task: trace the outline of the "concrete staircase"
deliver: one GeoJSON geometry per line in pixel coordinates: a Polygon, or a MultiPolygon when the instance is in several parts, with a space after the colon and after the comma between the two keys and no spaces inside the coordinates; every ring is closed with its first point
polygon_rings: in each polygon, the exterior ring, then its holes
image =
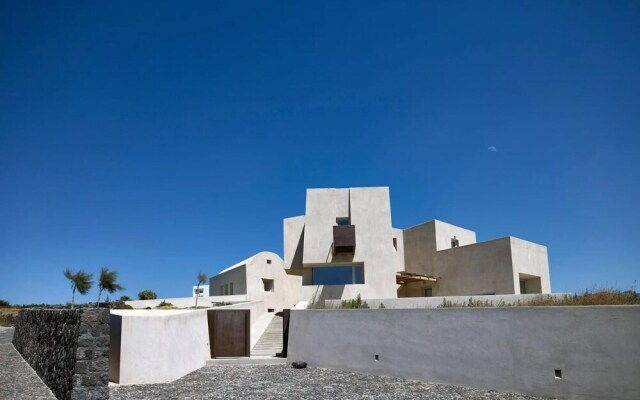
{"type": "Polygon", "coordinates": [[[283,317],[275,315],[256,344],[251,350],[251,357],[275,357],[275,355],[283,350],[283,317]]]}

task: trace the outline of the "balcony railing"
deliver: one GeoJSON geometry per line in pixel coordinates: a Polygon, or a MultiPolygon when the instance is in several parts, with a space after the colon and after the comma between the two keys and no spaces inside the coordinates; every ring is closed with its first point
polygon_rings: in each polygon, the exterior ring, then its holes
{"type": "Polygon", "coordinates": [[[355,229],[355,225],[337,225],[333,227],[333,233],[334,253],[351,253],[355,252],[356,240],[355,229]]]}

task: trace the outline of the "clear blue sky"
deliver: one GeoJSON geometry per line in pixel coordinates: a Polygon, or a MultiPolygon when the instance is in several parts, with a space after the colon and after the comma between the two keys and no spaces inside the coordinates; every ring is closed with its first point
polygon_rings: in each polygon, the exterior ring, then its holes
{"type": "MultiPolygon", "coordinates": [[[[10,0],[0,3],[0,297],[16,303],[69,301],[70,289],[61,272],[67,267],[97,272],[104,265],[117,271],[129,297],[148,287],[163,297],[188,296],[200,269],[210,275],[261,250],[282,254],[282,218],[303,214],[306,187],[390,186],[394,227],[402,228],[435,218],[475,230],[480,241],[510,235],[548,245],[553,291],[573,291],[604,284],[629,289],[640,276],[640,5],[637,1],[425,2],[274,2],[38,1],[10,0]]],[[[96,289],[80,300],[95,301],[96,289]]]]}

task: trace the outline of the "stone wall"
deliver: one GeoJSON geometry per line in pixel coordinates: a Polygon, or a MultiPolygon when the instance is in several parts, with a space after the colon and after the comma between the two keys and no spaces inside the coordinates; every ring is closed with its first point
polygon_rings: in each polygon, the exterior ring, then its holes
{"type": "Polygon", "coordinates": [[[89,399],[108,399],[109,309],[79,309],[71,310],[25,309],[21,310],[16,322],[13,343],[15,347],[57,397],[62,400],[89,399]]]}

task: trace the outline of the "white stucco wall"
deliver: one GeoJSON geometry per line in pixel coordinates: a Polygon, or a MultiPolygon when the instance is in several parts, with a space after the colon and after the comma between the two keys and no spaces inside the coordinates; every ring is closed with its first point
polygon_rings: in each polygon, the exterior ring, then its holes
{"type": "Polygon", "coordinates": [[[284,268],[284,262],[277,254],[270,252],[261,252],[252,257],[246,268],[247,273],[247,277],[246,281],[248,298],[253,301],[258,300],[263,301],[267,309],[272,308],[279,312],[285,308],[291,308],[298,302],[299,292],[301,285],[301,277],[287,274],[284,268]],[[273,280],[273,292],[265,291],[264,286],[263,279],[273,280]]]}
{"type": "Polygon", "coordinates": [[[403,231],[400,229],[392,228],[393,239],[391,240],[395,240],[396,248],[394,248],[394,255],[395,271],[405,271],[405,259],[404,255],[405,253],[404,246],[404,242],[403,231]]]}
{"type": "Polygon", "coordinates": [[[229,268],[210,278],[209,282],[210,288],[210,296],[247,295],[247,264],[250,263],[253,257],[252,257],[237,265],[229,268]],[[227,291],[225,293],[225,286],[227,291]]]}
{"type": "Polygon", "coordinates": [[[457,226],[437,220],[434,220],[436,245],[438,251],[452,248],[451,239],[455,237],[459,242],[459,246],[464,246],[476,243],[476,232],[457,226]]]}
{"type": "Polygon", "coordinates": [[[496,294],[509,294],[520,293],[515,291],[511,253],[511,243],[510,238],[503,238],[436,252],[435,265],[435,275],[440,278],[433,288],[433,296],[496,294]]]}
{"type": "Polygon", "coordinates": [[[396,310],[291,310],[288,361],[302,360],[314,366],[441,383],[523,393],[565,399],[617,399],[634,400],[640,398],[640,306],[600,306],[596,307],[523,307],[501,308],[396,310]],[[555,369],[562,369],[562,379],[555,379],[555,369]]]}
{"type": "MultiPolygon", "coordinates": [[[[304,218],[303,277],[309,277],[311,267],[318,266],[364,264],[364,284],[351,284],[326,286],[302,284],[300,300],[306,301],[314,299],[319,300],[330,298],[344,299],[356,297],[359,293],[362,297],[395,297],[397,288],[395,281],[395,273],[398,268],[398,262],[401,258],[393,248],[393,239],[394,233],[391,226],[391,213],[388,187],[367,188],[335,189],[307,189],[306,210],[304,218]],[[333,253],[333,228],[336,224],[336,218],[349,217],[351,224],[355,226],[356,245],[354,254],[333,253]]],[[[284,248],[293,248],[293,243],[286,243],[284,248]]],[[[304,284],[311,279],[303,278],[304,284]]]]}
{"type": "Polygon", "coordinates": [[[209,355],[208,328],[206,310],[111,310],[112,316],[120,318],[120,332],[112,330],[112,341],[120,343],[119,374],[116,380],[110,373],[111,379],[121,384],[147,384],[168,382],[179,378],[205,365],[209,355]]]}
{"type": "Polygon", "coordinates": [[[520,293],[519,276],[523,274],[541,277],[540,278],[542,293],[551,293],[547,248],[541,245],[513,237],[510,237],[511,248],[514,277],[514,285],[516,293],[520,293]]]}

